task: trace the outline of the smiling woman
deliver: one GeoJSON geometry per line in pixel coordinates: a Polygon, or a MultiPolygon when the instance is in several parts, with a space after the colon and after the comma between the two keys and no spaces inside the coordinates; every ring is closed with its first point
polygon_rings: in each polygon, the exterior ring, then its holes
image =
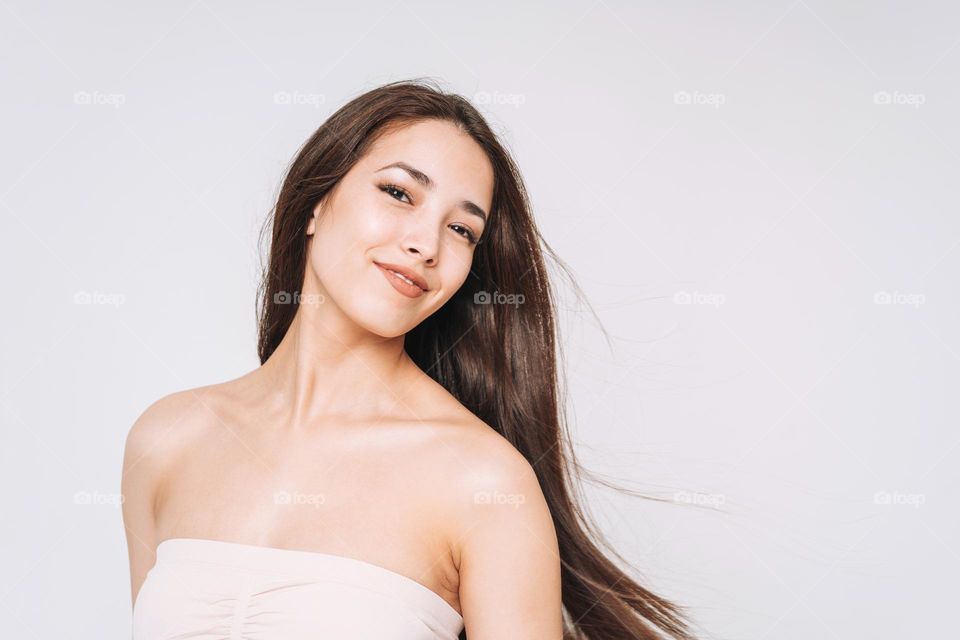
{"type": "MultiPolygon", "coordinates": [[[[344,176],[316,202],[304,232],[312,241],[305,282],[284,283],[284,287],[331,298],[339,309],[379,336],[390,337],[403,336],[445,304],[467,279],[478,240],[484,232],[494,186],[493,166],[482,148],[452,122],[433,118],[412,122],[390,122],[344,176]],[[397,292],[418,302],[411,305],[381,292],[384,278],[397,292]],[[377,286],[363,286],[373,275],[377,286]]],[[[331,319],[328,307],[319,310],[326,321],[331,319]]]]}
{"type": "Polygon", "coordinates": [[[334,113],[301,148],[288,170],[270,221],[269,259],[259,294],[259,367],[236,379],[163,397],[145,411],[127,437],[123,486],[136,640],[201,637],[284,638],[537,639],[693,638],[678,606],[641,586],[599,549],[603,542],[574,499],[578,470],[559,400],[554,307],[543,254],[554,255],[536,229],[519,170],[477,110],[467,100],[420,81],[388,84],[359,96],[334,113]]]}

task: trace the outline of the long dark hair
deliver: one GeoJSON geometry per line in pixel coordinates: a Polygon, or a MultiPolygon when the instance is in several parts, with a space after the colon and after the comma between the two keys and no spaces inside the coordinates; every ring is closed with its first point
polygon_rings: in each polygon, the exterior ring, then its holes
{"type": "Polygon", "coordinates": [[[483,421],[503,435],[532,464],[550,509],[559,541],[565,638],[593,640],[676,638],[686,640],[694,638],[679,606],[641,586],[600,550],[603,545],[624,565],[625,561],[611,549],[574,496],[583,469],[577,462],[566,426],[557,371],[557,343],[554,302],[543,253],[548,254],[569,276],[569,272],[538,232],[519,170],[479,112],[460,95],[445,93],[429,79],[392,82],[360,95],[338,110],[304,143],[289,166],[270,219],[263,228],[272,228],[268,261],[258,293],[258,354],[262,364],[270,357],[290,326],[298,305],[274,303],[276,293],[301,291],[307,256],[306,226],[316,205],[360,159],[375,140],[393,127],[434,118],[455,124],[485,151],[494,172],[494,191],[489,219],[475,252],[469,277],[458,292],[441,308],[405,336],[405,350],[415,363],[483,421]],[[475,304],[475,295],[522,294],[522,305],[475,304]]]}

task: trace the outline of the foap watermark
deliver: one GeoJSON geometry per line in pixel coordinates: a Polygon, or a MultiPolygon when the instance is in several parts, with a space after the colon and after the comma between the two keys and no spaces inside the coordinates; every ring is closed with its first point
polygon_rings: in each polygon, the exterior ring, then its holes
{"type": "Polygon", "coordinates": [[[697,91],[690,92],[688,91],[679,91],[674,93],[673,100],[676,105],[700,105],[711,106],[718,110],[726,101],[725,94],[719,93],[705,93],[697,91]]]}
{"type": "Polygon", "coordinates": [[[890,292],[888,291],[879,291],[874,293],[873,298],[874,304],[883,305],[900,305],[911,306],[916,308],[925,303],[926,299],[924,294],[918,293],[905,293],[897,291],[890,292]]]}
{"type": "Polygon", "coordinates": [[[76,91],[73,96],[73,103],[77,105],[86,106],[111,106],[115,108],[119,108],[125,104],[126,98],[125,94],[119,93],[105,93],[97,91],[76,91]]]}
{"type": "Polygon", "coordinates": [[[873,103],[879,105],[902,105],[911,106],[918,110],[926,102],[926,98],[925,94],[919,93],[909,93],[897,91],[876,91],[873,96],[873,103]]]}
{"type": "Polygon", "coordinates": [[[692,291],[678,291],[673,296],[673,300],[674,304],[691,305],[704,305],[718,307],[725,303],[725,295],[721,293],[715,293],[692,291]]]}
{"type": "Polygon", "coordinates": [[[73,500],[74,504],[87,506],[90,505],[105,505],[118,507],[124,503],[124,496],[119,493],[102,493],[98,491],[83,491],[75,492],[73,500]]]}
{"type": "Polygon", "coordinates": [[[291,304],[317,306],[325,302],[325,296],[322,294],[302,294],[298,291],[291,292],[279,291],[274,294],[274,304],[291,304]]]}
{"type": "Polygon", "coordinates": [[[918,508],[926,502],[926,496],[922,493],[910,493],[895,491],[879,491],[873,494],[873,500],[874,504],[887,506],[888,505],[903,505],[918,508]]]}
{"type": "Polygon", "coordinates": [[[474,304],[495,304],[519,306],[524,303],[526,297],[522,294],[506,294],[495,291],[494,292],[481,291],[474,293],[474,304]]]}
{"type": "Polygon", "coordinates": [[[474,504],[493,505],[510,505],[516,508],[525,502],[525,494],[504,493],[497,491],[479,491],[474,493],[474,504]]]}
{"type": "Polygon", "coordinates": [[[73,300],[75,304],[82,305],[106,305],[118,307],[125,302],[125,296],[120,293],[108,293],[96,291],[78,291],[74,293],[73,300]]]}
{"type": "Polygon", "coordinates": [[[310,505],[316,508],[325,503],[325,498],[324,494],[318,494],[282,491],[274,492],[274,504],[281,505],[310,505]]]}
{"type": "Polygon", "coordinates": [[[495,105],[509,105],[518,108],[526,102],[525,94],[519,93],[503,93],[496,91],[491,92],[487,91],[479,91],[474,94],[474,100],[477,104],[484,105],[494,104],[495,105]]]}
{"type": "Polygon", "coordinates": [[[679,504],[687,504],[710,507],[718,510],[726,501],[725,494],[713,494],[696,492],[680,491],[674,494],[673,501],[679,504]]]}
{"type": "Polygon", "coordinates": [[[274,104],[288,106],[310,106],[318,109],[325,102],[325,94],[305,93],[297,91],[276,91],[273,96],[273,100],[274,104]]]}

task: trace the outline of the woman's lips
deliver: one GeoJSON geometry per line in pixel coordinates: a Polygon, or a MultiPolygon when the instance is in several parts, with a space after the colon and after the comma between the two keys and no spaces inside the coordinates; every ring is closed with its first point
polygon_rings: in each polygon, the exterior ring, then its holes
{"type": "Polygon", "coordinates": [[[400,293],[411,298],[416,298],[424,294],[424,290],[414,284],[410,284],[388,269],[378,264],[375,264],[390,284],[400,293]]]}

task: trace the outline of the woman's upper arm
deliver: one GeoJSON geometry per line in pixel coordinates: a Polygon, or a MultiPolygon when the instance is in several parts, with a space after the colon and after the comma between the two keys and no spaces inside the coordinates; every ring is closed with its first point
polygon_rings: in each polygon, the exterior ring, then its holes
{"type": "Polygon", "coordinates": [[[156,538],[155,501],[171,446],[172,439],[171,429],[181,418],[186,403],[180,394],[172,394],[157,401],[148,407],[130,428],[125,442],[121,483],[122,505],[122,514],[129,556],[131,588],[131,602],[135,603],[138,592],[155,560],[156,538]]]}
{"type": "Polygon", "coordinates": [[[461,512],[459,528],[462,532],[457,547],[460,581],[459,595],[468,637],[472,640],[496,640],[507,637],[518,640],[560,640],[562,636],[562,612],[559,551],[556,534],[550,512],[533,469],[513,447],[488,458],[482,469],[472,470],[467,484],[469,507],[461,512]]]}

